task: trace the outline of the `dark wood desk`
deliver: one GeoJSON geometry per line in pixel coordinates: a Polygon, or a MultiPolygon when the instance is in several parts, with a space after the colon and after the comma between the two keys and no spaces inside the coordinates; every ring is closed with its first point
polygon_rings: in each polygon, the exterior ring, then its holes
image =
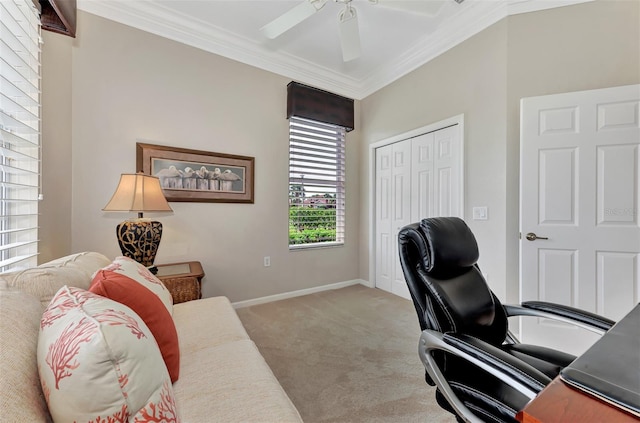
{"type": "Polygon", "coordinates": [[[521,411],[517,414],[516,419],[522,423],[540,423],[593,422],[638,423],[640,419],[623,411],[619,408],[600,400],[595,397],[568,386],[558,376],[535,398],[521,411]]]}
{"type": "Polygon", "coordinates": [[[640,422],[640,303],[617,323],[583,354],[562,370],[561,374],[557,377],[516,416],[517,420],[522,423],[585,422],[640,422]]]}

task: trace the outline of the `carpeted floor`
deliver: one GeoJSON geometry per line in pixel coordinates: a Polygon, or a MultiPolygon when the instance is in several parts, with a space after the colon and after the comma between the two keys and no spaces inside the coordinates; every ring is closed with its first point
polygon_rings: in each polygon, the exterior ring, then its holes
{"type": "Polygon", "coordinates": [[[417,344],[420,331],[415,311],[411,302],[377,289],[357,285],[349,287],[245,308],[237,310],[242,322],[306,423],[321,422],[455,422],[454,417],[440,408],[434,400],[434,389],[424,382],[424,370],[417,353],[417,344]]]}

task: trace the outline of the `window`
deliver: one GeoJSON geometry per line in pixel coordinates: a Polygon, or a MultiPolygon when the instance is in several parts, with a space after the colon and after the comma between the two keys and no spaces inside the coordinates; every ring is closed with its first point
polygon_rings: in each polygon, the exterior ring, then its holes
{"type": "Polygon", "coordinates": [[[38,234],[38,203],[40,191],[40,25],[38,13],[31,0],[8,0],[0,2],[0,272],[36,265],[38,234]]]}
{"type": "Polygon", "coordinates": [[[289,117],[289,132],[290,136],[289,149],[289,245],[290,249],[344,244],[345,205],[344,196],[345,164],[345,127],[294,117],[289,117]]]}

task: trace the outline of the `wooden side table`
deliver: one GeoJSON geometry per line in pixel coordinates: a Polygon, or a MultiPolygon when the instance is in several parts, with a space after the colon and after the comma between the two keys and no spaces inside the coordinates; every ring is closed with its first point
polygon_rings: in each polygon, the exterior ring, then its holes
{"type": "Polygon", "coordinates": [[[156,265],[158,270],[156,275],[165,285],[170,292],[173,298],[174,304],[199,299],[202,297],[201,287],[202,279],[205,275],[200,262],[196,261],[176,263],[156,265]]]}

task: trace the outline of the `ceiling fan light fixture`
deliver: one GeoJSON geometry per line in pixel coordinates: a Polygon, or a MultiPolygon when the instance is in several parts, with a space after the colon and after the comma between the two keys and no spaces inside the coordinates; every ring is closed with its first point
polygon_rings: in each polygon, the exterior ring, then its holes
{"type": "Polygon", "coordinates": [[[348,2],[346,6],[339,15],[339,25],[341,46],[343,55],[343,61],[346,62],[360,57],[361,53],[361,47],[359,29],[356,9],[351,6],[348,2]]]}
{"type": "Polygon", "coordinates": [[[269,23],[262,27],[260,30],[264,36],[270,39],[274,39],[310,17],[323,8],[327,0],[306,0],[269,23]]]}

